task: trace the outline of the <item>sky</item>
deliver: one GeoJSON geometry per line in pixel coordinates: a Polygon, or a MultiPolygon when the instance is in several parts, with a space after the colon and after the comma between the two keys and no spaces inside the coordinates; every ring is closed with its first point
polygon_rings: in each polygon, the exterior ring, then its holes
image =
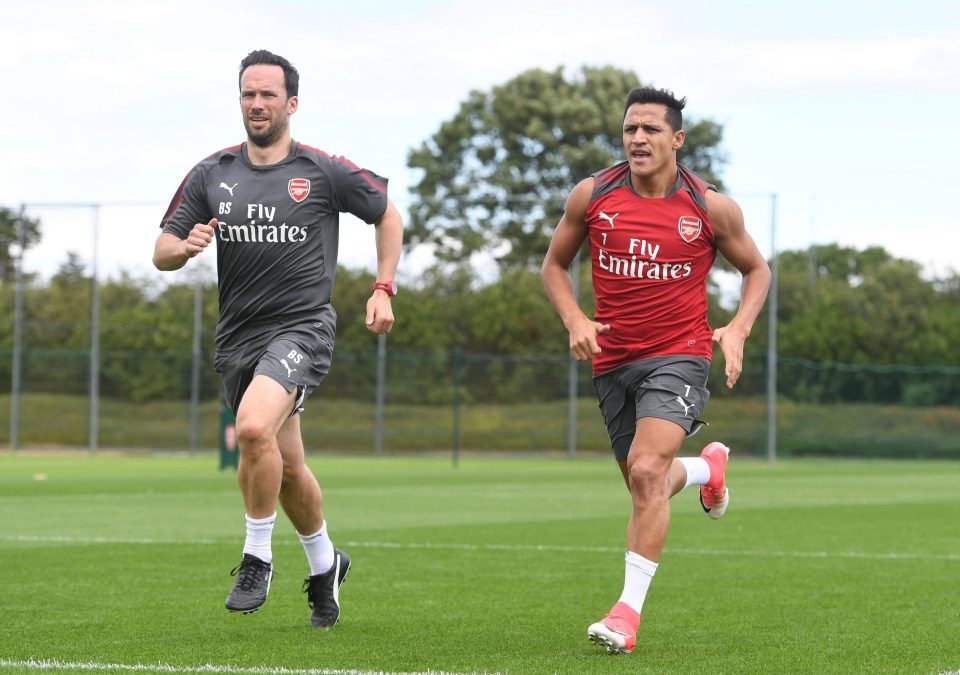
{"type": "MultiPolygon", "coordinates": [[[[168,202],[191,166],[213,152],[244,140],[237,89],[238,62],[251,50],[265,48],[287,57],[301,72],[300,105],[290,124],[295,139],[349,159],[390,179],[390,196],[405,216],[417,177],[406,165],[408,154],[438,130],[473,90],[488,91],[530,68],[563,69],[571,77],[580,67],[611,65],[636,72],[643,83],[668,88],[688,99],[685,118],[719,121],[728,160],[722,174],[727,192],[743,206],[748,229],[764,254],[828,243],[857,247],[877,246],[920,263],[930,277],[960,270],[960,214],[954,204],[960,183],[960,3],[925,0],[864,3],[852,0],[759,2],[535,1],[362,2],[89,0],[83,3],[42,1],[7,4],[0,30],[0,68],[7,112],[0,165],[0,206],[30,205],[27,213],[42,220],[45,240],[27,254],[26,269],[51,274],[73,252],[103,275],[160,275],[149,265],[158,225],[168,202]]],[[[375,270],[373,228],[345,216],[339,261],[350,267],[375,270]]],[[[412,279],[432,260],[427,250],[403,257],[400,278],[412,279]]],[[[190,265],[210,271],[212,260],[190,265]]]]}

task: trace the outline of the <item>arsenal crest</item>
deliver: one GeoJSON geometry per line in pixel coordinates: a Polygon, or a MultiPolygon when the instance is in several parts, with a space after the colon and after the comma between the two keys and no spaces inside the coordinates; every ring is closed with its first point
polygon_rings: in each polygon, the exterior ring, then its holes
{"type": "Polygon", "coordinates": [[[690,216],[684,216],[679,219],[678,230],[681,238],[687,243],[691,243],[699,237],[702,229],[702,221],[698,218],[690,216]]]}
{"type": "Polygon", "coordinates": [[[310,189],[310,179],[296,178],[294,179],[290,179],[288,183],[288,192],[291,198],[297,203],[301,202],[309,195],[310,189]]]}

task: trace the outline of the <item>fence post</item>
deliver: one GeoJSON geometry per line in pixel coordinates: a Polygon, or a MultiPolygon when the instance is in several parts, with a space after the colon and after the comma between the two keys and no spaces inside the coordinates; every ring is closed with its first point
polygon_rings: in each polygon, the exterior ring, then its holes
{"type": "Polygon", "coordinates": [[[462,353],[460,347],[453,348],[453,412],[452,439],[452,463],[454,468],[458,467],[460,448],[460,406],[461,370],[462,353]]]}
{"type": "Polygon", "coordinates": [[[195,286],[192,351],[191,378],[191,404],[190,427],[190,451],[191,455],[197,451],[199,440],[200,375],[201,369],[202,306],[203,302],[203,282],[198,279],[195,286]]]}
{"type": "Polygon", "coordinates": [[[576,456],[577,435],[577,409],[578,387],[578,368],[577,361],[573,354],[569,352],[568,357],[568,418],[567,441],[567,458],[572,461],[576,456]]]}
{"type": "Polygon", "coordinates": [[[91,204],[93,225],[92,248],[92,267],[90,347],[89,412],[89,448],[91,453],[96,453],[98,445],[98,420],[100,356],[99,331],[100,307],[100,293],[98,275],[99,204],[91,204]]]}
{"type": "Polygon", "coordinates": [[[383,452],[383,440],[385,393],[386,367],[387,352],[386,345],[388,336],[384,333],[380,333],[377,339],[377,359],[375,403],[374,450],[375,456],[381,456],[383,452]]]}
{"type": "Polygon", "coordinates": [[[19,410],[21,383],[22,353],[22,331],[24,308],[23,264],[25,245],[25,229],[23,221],[25,217],[25,205],[21,204],[19,216],[17,220],[16,233],[19,251],[16,260],[15,302],[14,335],[12,362],[10,429],[9,436],[11,450],[17,450],[19,443],[18,435],[19,429],[19,410]]]}
{"type": "Polygon", "coordinates": [[[776,240],[777,218],[777,193],[771,193],[771,280],[768,301],[768,343],[767,366],[767,454],[768,462],[772,463],[776,460],[777,448],[777,317],[778,273],[776,240]]]}

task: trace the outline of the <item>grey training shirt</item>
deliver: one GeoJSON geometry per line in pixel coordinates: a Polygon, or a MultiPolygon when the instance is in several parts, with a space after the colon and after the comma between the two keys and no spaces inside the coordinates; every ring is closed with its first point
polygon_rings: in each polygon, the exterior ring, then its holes
{"type": "Polygon", "coordinates": [[[196,165],[182,182],[160,224],[163,231],[185,239],[194,225],[216,219],[217,261],[219,288],[218,352],[233,350],[250,331],[269,330],[310,320],[324,319],[335,323],[335,313],[329,304],[336,270],[339,234],[339,212],[348,212],[371,224],[384,214],[387,204],[387,180],[348,161],[294,141],[287,157],[277,164],[261,166],[250,163],[246,143],[219,151],[196,165]]]}

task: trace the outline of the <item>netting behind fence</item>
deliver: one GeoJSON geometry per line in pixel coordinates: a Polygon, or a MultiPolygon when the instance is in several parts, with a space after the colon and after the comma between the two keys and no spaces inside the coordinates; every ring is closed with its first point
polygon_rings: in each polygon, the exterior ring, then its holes
{"type": "MultiPolygon", "coordinates": [[[[449,452],[454,450],[566,453],[571,420],[569,359],[564,355],[503,355],[464,353],[457,350],[387,349],[379,449],[377,445],[378,351],[373,343],[364,346],[338,345],[331,374],[309,400],[302,421],[305,444],[310,451],[362,452],[449,452]]],[[[838,366],[787,360],[779,369],[779,382],[804,396],[780,394],[777,401],[778,455],[804,454],[854,456],[960,457],[960,411],[956,399],[918,406],[914,392],[918,382],[931,392],[954,391],[957,376],[950,368],[933,368],[921,374],[914,368],[886,368],[869,374],[872,387],[861,386],[865,373],[838,366]],[[811,378],[828,379],[832,390],[853,387],[860,399],[843,402],[817,398],[806,384],[811,378]],[[893,391],[900,391],[900,400],[889,400],[893,391]]],[[[180,352],[105,352],[101,354],[102,372],[96,427],[99,447],[187,449],[193,417],[189,398],[182,386],[177,396],[164,393],[164,380],[189,381],[191,354],[180,352]],[[143,380],[139,391],[157,394],[140,399],[115,395],[110,386],[113,370],[135,370],[143,380]]],[[[23,353],[24,373],[19,405],[19,446],[90,446],[89,353],[28,347],[23,353]],[[58,373],[54,386],[47,373],[58,373]]],[[[712,396],[704,415],[711,425],[687,443],[684,452],[691,455],[709,440],[723,440],[742,455],[765,456],[767,425],[764,355],[747,353],[744,376],[734,392],[726,391],[719,362],[711,376],[712,396]]],[[[575,446],[577,453],[607,453],[610,448],[595,398],[588,364],[576,365],[575,446]]],[[[219,441],[219,403],[215,374],[207,373],[197,413],[200,447],[214,449],[219,441]]],[[[9,443],[11,399],[0,396],[0,443],[9,443]]],[[[10,353],[1,353],[0,368],[9,369],[10,353]]],[[[208,370],[212,354],[201,355],[208,370]]]]}
{"type": "MultiPolygon", "coordinates": [[[[16,286],[10,266],[4,266],[0,297],[4,319],[0,324],[0,382],[12,383],[0,398],[0,443],[30,446],[165,449],[214,449],[220,444],[219,378],[212,368],[216,299],[212,261],[195,261],[184,271],[162,275],[148,266],[162,204],[121,206],[70,205],[29,206],[24,215],[43,221],[43,241],[24,253],[19,330],[17,334],[16,286]],[[149,307],[128,301],[131,289],[161,298],[149,307]]],[[[382,363],[373,337],[359,344],[338,340],[333,369],[309,402],[303,420],[304,440],[309,451],[367,452],[423,452],[476,451],[609,453],[609,444],[594,396],[589,364],[576,364],[573,379],[567,354],[494,354],[446,349],[424,350],[389,347],[382,363]]],[[[807,454],[930,457],[960,457],[960,368],[824,363],[782,358],[778,364],[777,434],[778,455],[807,454]]],[[[714,364],[710,385],[713,395],[704,415],[711,425],[683,449],[691,455],[708,440],[724,440],[743,455],[765,456],[768,447],[767,364],[763,352],[746,353],[743,375],[733,393],[723,386],[722,364],[714,364]]]]}

